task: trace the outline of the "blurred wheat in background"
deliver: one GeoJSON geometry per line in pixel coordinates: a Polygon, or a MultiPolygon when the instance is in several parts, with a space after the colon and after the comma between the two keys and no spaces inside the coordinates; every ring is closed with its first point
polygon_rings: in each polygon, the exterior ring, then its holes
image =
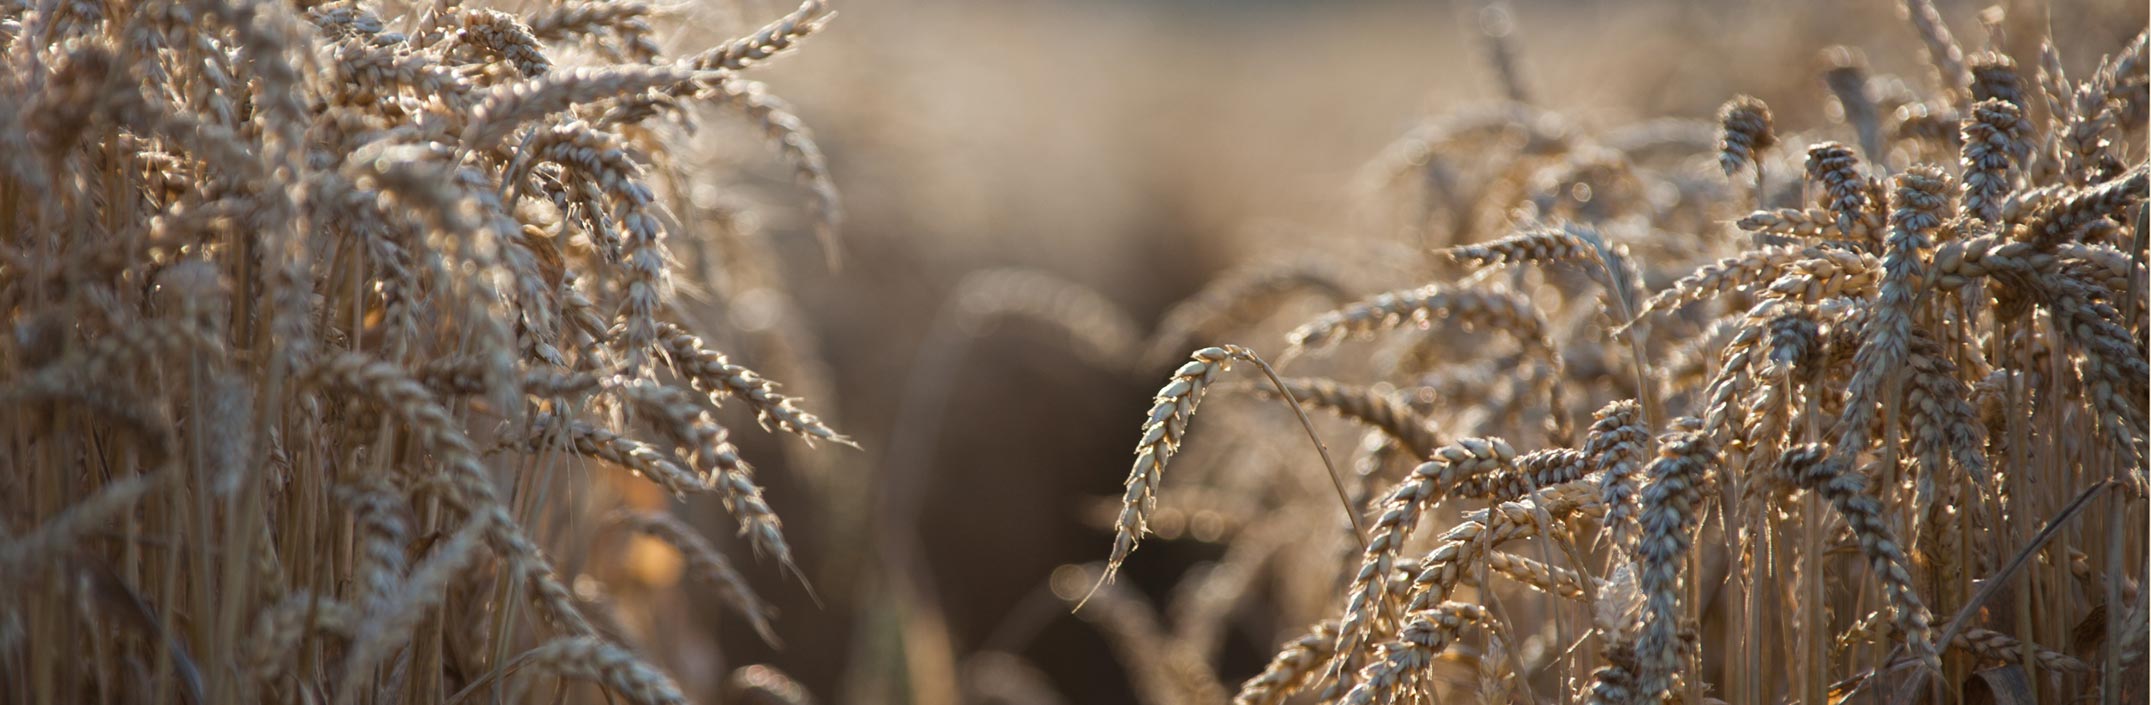
{"type": "Polygon", "coordinates": [[[2142,3],[1937,0],[1812,2],[1072,3],[728,2],[18,1],[0,4],[0,430],[0,703],[1421,703],[2146,703],[2150,361],[2146,349],[2150,62],[2142,3]]]}

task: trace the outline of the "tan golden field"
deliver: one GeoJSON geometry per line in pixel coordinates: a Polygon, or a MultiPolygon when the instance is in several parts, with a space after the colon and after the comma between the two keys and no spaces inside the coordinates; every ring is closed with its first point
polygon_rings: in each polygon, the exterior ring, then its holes
{"type": "Polygon", "coordinates": [[[0,16],[0,703],[336,704],[627,703],[1056,704],[2147,705],[2151,254],[2151,61],[2141,0],[1452,0],[1445,2],[817,0],[6,0],[0,16]]]}

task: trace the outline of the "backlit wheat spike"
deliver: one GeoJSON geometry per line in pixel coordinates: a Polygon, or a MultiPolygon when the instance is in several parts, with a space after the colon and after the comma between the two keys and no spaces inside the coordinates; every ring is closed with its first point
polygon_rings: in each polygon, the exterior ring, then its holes
{"type": "Polygon", "coordinates": [[[825,0],[807,0],[792,12],[764,26],[750,35],[736,39],[690,57],[682,62],[701,70],[742,70],[790,49],[802,38],[818,30],[833,14],[825,0]]]}
{"type": "Polygon", "coordinates": [[[1757,249],[1704,266],[1677,281],[1672,287],[1657,294],[1644,304],[1637,314],[1637,321],[1646,320],[1680,306],[1707,300],[1722,294],[1733,292],[1776,279],[1786,265],[1802,260],[1830,256],[1823,248],[1799,246],[1778,246],[1757,249]]]}
{"type": "Polygon", "coordinates": [[[1721,106],[1718,115],[1721,132],[1718,161],[1722,171],[1729,176],[1748,168],[1759,168],[1758,155],[1776,144],[1772,115],[1768,105],[1751,96],[1739,96],[1721,106]]]}
{"type": "Polygon", "coordinates": [[[1469,327],[1508,331],[1528,348],[1542,353],[1549,348],[1543,319],[1522,296],[1503,289],[1452,289],[1438,285],[1415,289],[1391,291],[1324,314],[1287,334],[1288,352],[1306,349],[1319,350],[1329,348],[1348,338],[1368,336],[1381,331],[1391,330],[1408,323],[1424,326],[1437,322],[1455,322],[1469,327]]]}
{"type": "Polygon", "coordinates": [[[1842,237],[1858,242],[1874,241],[1882,228],[1880,219],[1874,217],[1872,209],[1862,208],[1848,230],[1839,230],[1839,212],[1822,208],[1792,209],[1787,208],[1754,212],[1735,221],[1736,227],[1749,232],[1794,238],[1815,239],[1842,237]]]}
{"type": "Polygon", "coordinates": [[[1172,374],[1171,380],[1154,395],[1152,407],[1142,428],[1142,436],[1135,450],[1136,458],[1126,481],[1121,511],[1115,522],[1115,538],[1112,553],[1100,577],[1100,585],[1110,583],[1121,565],[1148,531],[1148,520],[1156,505],[1155,494],[1162,483],[1165,466],[1177,452],[1194,413],[1211,384],[1236,360],[1245,360],[1251,353],[1236,346],[1202,348],[1191,354],[1190,359],[1172,374]]]}
{"type": "Polygon", "coordinates": [[[1550,565],[1534,559],[1502,551],[1492,551],[1484,556],[1487,567],[1495,573],[1542,592],[1570,599],[1582,599],[1586,593],[1582,577],[1574,570],[1550,565]]]}
{"type": "Polygon", "coordinates": [[[1851,454],[1869,447],[1867,432],[1881,405],[1897,403],[1885,385],[1897,377],[1913,334],[1914,308],[1921,295],[1932,238],[1947,216],[1946,176],[1932,167],[1918,167],[1894,177],[1893,210],[1884,263],[1884,276],[1873,319],[1864,327],[1865,335],[1855,360],[1855,371],[1846,393],[1846,410],[1838,425],[1838,447],[1851,454]]]}
{"type": "Polygon", "coordinates": [[[1497,470],[1491,473],[1464,477],[1457,480],[1448,493],[1453,496],[1476,499],[1510,500],[1522,497],[1534,490],[1578,480],[1594,468],[1588,455],[1579,450],[1560,448],[1535,451],[1516,457],[1512,468],[1497,470]]]}
{"type": "Polygon", "coordinates": [[[1606,511],[1602,530],[1618,549],[1631,545],[1636,535],[1636,500],[1638,477],[1652,440],[1650,430],[1644,423],[1640,404],[1633,400],[1611,402],[1595,413],[1583,450],[1599,477],[1600,501],[1606,511]]]}
{"type": "Polygon", "coordinates": [[[593,682],[618,695],[633,705],[659,705],[684,704],[688,702],[677,686],[668,676],[627,650],[596,637],[573,637],[547,642],[515,659],[530,668],[557,676],[593,682]]]}
{"type": "Polygon", "coordinates": [[[680,85],[704,75],[669,67],[627,67],[596,69],[580,67],[496,87],[483,95],[462,135],[463,146],[473,149],[485,149],[522,127],[550,115],[602,100],[627,96],[651,89],[680,85]]]}
{"type": "Polygon", "coordinates": [[[1446,603],[1433,608],[1408,615],[1395,640],[1381,645],[1374,660],[1361,672],[1359,681],[1340,702],[1350,705],[1366,705],[1397,702],[1416,692],[1419,675],[1458,635],[1465,626],[1486,621],[1487,616],[1482,607],[1466,603],[1446,603]]]}
{"type": "Polygon", "coordinates": [[[652,37],[655,32],[649,21],[654,8],[642,2],[566,4],[540,11],[528,20],[529,29],[537,39],[547,42],[558,42],[575,39],[597,46],[611,58],[640,62],[654,58],[663,51],[652,37]]]}
{"type": "Polygon", "coordinates": [[[1637,639],[1637,696],[1644,702],[1655,702],[1669,693],[1686,659],[1684,646],[1677,636],[1682,615],[1680,601],[1683,567],[1703,510],[1704,490],[1717,462],[1715,451],[1701,434],[1675,431],[1660,439],[1659,456],[1644,470],[1649,480],[1642,493],[1640,521],[1642,533],[1635,551],[1639,568],[1639,589],[1644,593],[1645,609],[1637,639]]]}
{"type": "Polygon", "coordinates": [[[1317,623],[1308,633],[1284,644],[1264,670],[1244,683],[1233,697],[1233,705],[1280,705],[1319,676],[1321,667],[1329,661],[1337,640],[1337,622],[1330,620],[1317,623]]]}
{"type": "Polygon", "coordinates": [[[2025,158],[2030,155],[2030,126],[2016,105],[1999,99],[1988,99],[1975,104],[1962,130],[1964,147],[1962,152],[1963,176],[1961,204],[1967,214],[1991,223],[1999,221],[2002,202],[2013,189],[2015,172],[2023,166],[2025,158]]]}
{"type": "Polygon", "coordinates": [[[645,417],[680,448],[696,472],[702,475],[722,500],[726,509],[738,521],[740,533],[748,537],[757,555],[770,555],[781,565],[796,572],[790,547],[783,534],[781,521],[763,497],[763,488],[755,481],[753,468],[740,456],[736,447],[729,442],[729,431],[716,423],[685,391],[644,380],[638,380],[622,389],[638,414],[645,417]]]}
{"type": "Polygon", "coordinates": [[[525,583],[531,603],[548,623],[568,634],[592,634],[595,630],[576,610],[569,592],[538,547],[523,533],[497,495],[473,445],[449,414],[423,387],[388,364],[347,353],[320,363],[309,376],[320,384],[373,398],[387,413],[397,418],[448,469],[447,490],[440,495],[448,504],[468,516],[471,524],[482,528],[488,545],[507,562],[509,570],[525,583]]]}
{"type": "Polygon", "coordinates": [[[468,8],[461,13],[462,27],[455,40],[457,46],[469,46],[490,54],[510,64],[525,78],[533,78],[545,75],[551,68],[551,62],[544,56],[540,42],[516,16],[507,13],[491,10],[468,8]]]}
{"type": "Polygon", "coordinates": [[[1537,262],[1546,263],[1571,262],[1596,258],[1595,249],[1582,239],[1564,229],[1533,229],[1484,243],[1454,247],[1442,251],[1450,260],[1477,267],[1488,267],[1537,262]]]}
{"type": "Polygon", "coordinates": [[[1848,469],[1842,460],[1833,458],[1827,449],[1817,444],[1807,444],[1789,451],[1783,458],[1780,472],[1802,487],[1816,491],[1843,516],[1858,542],[1896,615],[1896,621],[1911,654],[1932,669],[1940,670],[1940,662],[1933,643],[1931,617],[1913,586],[1909,570],[1910,563],[1899,544],[1893,539],[1881,503],[1866,493],[1867,477],[1848,469]]]}
{"type": "Polygon", "coordinates": [[[1609,638],[1600,656],[1606,663],[1593,672],[1591,682],[1584,701],[1585,705],[1627,705],[1636,701],[1637,658],[1632,644],[1609,638]]]}
{"type": "Polygon", "coordinates": [[[709,394],[712,398],[729,397],[741,399],[756,411],[758,420],[766,430],[772,428],[797,435],[811,444],[816,439],[857,447],[850,439],[834,431],[814,415],[798,408],[795,400],[776,391],[776,384],[750,369],[733,363],[723,354],[706,348],[700,339],[676,324],[659,323],[659,344],[676,370],[699,390],[709,394]]]}
{"type": "MultiPolygon", "coordinates": [[[[677,495],[709,491],[711,487],[709,480],[683,467],[670,454],[651,444],[626,437],[587,423],[572,422],[563,430],[565,445],[575,453],[605,461],[629,470],[677,495]]],[[[550,432],[542,432],[531,437],[532,446],[539,446],[551,442],[554,437],[550,432]]]]}
{"type": "MultiPolygon", "coordinates": [[[[1330,410],[1339,415],[1374,427],[1401,444],[1415,458],[1428,458],[1445,443],[1428,421],[1392,395],[1379,389],[1342,384],[1326,379],[1284,378],[1285,386],[1296,399],[1305,404],[1330,410]]],[[[1265,387],[1255,387],[1256,392],[1268,396],[1278,395],[1265,387]]]]}
{"type": "Polygon", "coordinates": [[[1823,203],[1828,210],[1835,214],[1839,232],[1851,237],[1854,224],[1866,210],[1867,180],[1860,172],[1859,160],[1848,147],[1834,142],[1828,142],[1809,147],[1806,166],[1808,179],[1820,185],[1824,193],[1823,203]]]}
{"type": "Polygon", "coordinates": [[[1359,568],[1348,589],[1349,600],[1339,627],[1340,639],[1335,658],[1340,666],[1356,659],[1387,597],[1403,544],[1425,511],[1448,489],[1512,468],[1517,453],[1499,438],[1464,438],[1437,451],[1384,496],[1381,513],[1372,525],[1359,568]]]}

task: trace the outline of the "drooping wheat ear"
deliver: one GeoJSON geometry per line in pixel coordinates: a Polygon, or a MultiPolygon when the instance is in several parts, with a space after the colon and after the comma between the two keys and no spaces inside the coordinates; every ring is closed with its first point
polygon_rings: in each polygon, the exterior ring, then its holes
{"type": "Polygon", "coordinates": [[[1719,166],[1728,177],[1744,169],[1755,168],[1760,173],[1759,155],[1776,144],[1772,114],[1767,104],[1751,96],[1737,96],[1721,106],[1717,115],[1720,127],[1719,166]]]}
{"type": "Polygon", "coordinates": [[[1829,66],[1824,75],[1825,83],[1834,96],[1846,122],[1854,128],[1861,151],[1870,161],[1883,158],[1881,115],[1873,93],[1868,86],[1868,72],[1864,56],[1854,49],[1842,46],[1832,46],[1822,52],[1823,61],[1829,66]]]}
{"type": "Polygon", "coordinates": [[[1963,381],[1959,369],[1937,343],[1923,335],[1913,340],[1907,361],[1909,374],[1905,403],[1907,412],[1904,422],[1916,456],[1923,467],[1923,475],[1940,474],[1944,457],[1954,460],[1958,470],[1974,480],[1983,483],[1990,481],[1986,454],[1986,432],[1971,401],[1971,391],[1963,381]]]}
{"type": "Polygon", "coordinates": [[[722,689],[724,695],[723,702],[739,703],[743,705],[812,705],[816,702],[810,693],[800,683],[773,667],[767,665],[757,664],[738,668],[726,677],[722,689]]]}
{"type": "MultiPolygon", "coordinates": [[[[669,271],[664,228],[653,212],[657,208],[653,191],[643,182],[643,168],[629,153],[628,146],[619,135],[575,121],[528,133],[509,168],[507,180],[510,188],[521,189],[536,165],[549,162],[580,179],[587,179],[600,190],[611,216],[626,236],[619,244],[624,283],[620,314],[625,320],[615,344],[624,355],[630,376],[647,369],[658,330],[658,314],[669,294],[669,271]]],[[[593,240],[605,240],[594,234],[593,240]]]]}
{"type": "Polygon", "coordinates": [[[615,521],[627,528],[659,539],[673,546],[686,560],[691,575],[718,594],[724,603],[744,616],[765,643],[775,647],[778,641],[771,623],[773,609],[763,602],[729,560],[696,531],[668,513],[649,511],[623,511],[614,515],[615,521]]]}
{"type": "Polygon", "coordinates": [[[1636,510],[1637,474],[1642,465],[1651,440],[1650,430],[1642,418],[1641,404],[1633,400],[1610,402],[1595,413],[1583,450],[1599,477],[1600,502],[1607,509],[1602,531],[1618,549],[1624,549],[1632,544],[1636,530],[1636,510]]]}
{"type": "Polygon", "coordinates": [[[1588,261],[1597,257],[1593,246],[1576,235],[1564,229],[1530,229],[1494,240],[1475,244],[1452,247],[1440,252],[1451,261],[1473,267],[1496,267],[1534,262],[1551,263],[1588,261]]]}
{"type": "Polygon", "coordinates": [[[1935,71],[1943,89],[1953,94],[1963,90],[1967,84],[1968,78],[1962,50],[1953,38],[1942,16],[1930,0],[1902,0],[1899,10],[1902,17],[1906,19],[1919,36],[1923,46],[1925,59],[1935,71]]]}
{"type": "Polygon", "coordinates": [[[1561,531],[1577,517],[1603,517],[1605,507],[1598,503],[1596,482],[1589,479],[1546,488],[1530,494],[1525,498],[1466,513],[1460,522],[1440,537],[1435,548],[1419,559],[1420,568],[1404,592],[1408,597],[1406,610],[1426,609],[1450,599],[1468,571],[1475,569],[1481,556],[1509,542],[1561,531]]]}
{"type": "Polygon", "coordinates": [[[1759,382],[1753,373],[1762,358],[1761,345],[1768,330],[1753,315],[1776,307],[1772,302],[1765,302],[1740,317],[1742,323],[1720,352],[1720,363],[1703,391],[1702,410],[1702,428],[1711,438],[1720,440],[1731,451],[1737,454],[1744,453],[1742,433],[1750,426],[1749,418],[1754,411],[1747,402],[1759,382]]]}
{"type": "Polygon", "coordinates": [[[550,641],[515,658],[516,662],[556,676],[593,682],[637,705],[684,705],[688,701],[671,679],[655,667],[623,648],[596,637],[571,637],[550,641]]]}
{"type": "MultiPolygon", "coordinates": [[[[1783,208],[1753,212],[1735,221],[1735,226],[1744,231],[1790,238],[1811,239],[1828,238],[1838,227],[1839,213],[1833,210],[1818,208],[1795,209],[1783,208]]],[[[1848,231],[1837,231],[1842,235],[1856,242],[1874,241],[1882,229],[1881,216],[1873,209],[1863,209],[1848,231]]]]}
{"type": "Polygon", "coordinates": [[[560,42],[579,38],[587,45],[594,45],[610,59],[645,62],[663,51],[653,38],[655,31],[648,21],[654,8],[643,2],[565,4],[536,11],[529,16],[528,26],[535,37],[544,42],[560,42]]]}
{"type": "Polygon", "coordinates": [[[1787,452],[1781,462],[1779,473],[1803,488],[1815,491],[1844,517],[1870,564],[1871,571],[1881,583],[1885,597],[1896,614],[1895,621],[1910,652],[1930,668],[1939,670],[1940,664],[1933,642],[1930,614],[1913,587],[1909,561],[1900,544],[1895,541],[1881,502],[1866,493],[1867,477],[1849,468],[1843,459],[1834,457],[1822,444],[1804,444],[1787,452]]]}
{"type": "Polygon", "coordinates": [[[1530,452],[1514,459],[1512,468],[1494,470],[1490,473],[1464,476],[1458,479],[1447,494],[1456,497],[1505,501],[1520,498],[1537,489],[1579,480],[1594,468],[1588,455],[1578,449],[1556,448],[1530,452]]]}
{"type": "Polygon", "coordinates": [[[1646,602],[1637,637],[1637,692],[1640,702],[1653,703],[1668,694],[1686,656],[1679,635],[1682,608],[1680,602],[1682,571],[1704,507],[1704,487],[1717,463],[1716,453],[1705,436],[1694,432],[1671,432],[1660,438],[1659,456],[1644,471],[1650,482],[1642,491],[1640,520],[1642,535],[1635,550],[1639,573],[1637,582],[1646,602]]]}
{"type": "Polygon", "coordinates": [[[576,610],[571,592],[559,579],[541,550],[524,534],[498,496],[474,446],[445,408],[421,385],[396,366],[347,352],[317,364],[307,377],[312,383],[370,399],[398,421],[448,470],[447,489],[441,498],[452,508],[468,517],[470,523],[484,528],[486,543],[508,563],[508,570],[524,583],[528,598],[544,622],[566,634],[587,635],[596,631],[576,610]]]}
{"type": "Polygon", "coordinates": [[[1280,705],[1320,675],[1320,668],[1329,661],[1337,642],[1337,620],[1325,620],[1314,625],[1306,634],[1285,643],[1261,672],[1244,683],[1233,698],[1232,705],[1280,705]]]}
{"type": "Polygon", "coordinates": [[[360,603],[370,610],[378,610],[394,595],[397,587],[403,581],[407,558],[405,548],[410,539],[410,532],[398,497],[383,478],[369,478],[368,482],[349,493],[359,564],[360,603]]]}
{"type": "Polygon", "coordinates": [[[1796,415],[1793,399],[1799,384],[1814,381],[1823,371],[1818,363],[1823,350],[1820,339],[1820,324],[1811,306],[1791,304],[1780,301],[1760,304],[1748,315],[1764,332],[1762,343],[1763,356],[1757,370],[1762,381],[1745,402],[1745,418],[1735,443],[1728,443],[1733,458],[1744,460],[1747,453],[1770,453],[1782,445],[1796,415]]]}
{"type": "Polygon", "coordinates": [[[2014,189],[2015,175],[2031,152],[2031,128],[2017,104],[1998,99],[1985,99],[1974,105],[1962,128],[1962,153],[1963,177],[1961,202],[1967,215],[1992,223],[1999,222],[2003,202],[2014,189]]]}
{"type": "Polygon", "coordinates": [[[1324,314],[1287,334],[1288,355],[1304,350],[1328,348],[1348,338],[1394,329],[1408,322],[1424,326],[1436,321],[1453,321],[1463,326],[1508,331],[1528,349],[1552,361],[1544,320],[1525,297],[1503,288],[1453,289],[1436,284],[1415,289],[1390,291],[1324,314]]]}
{"type": "Polygon", "coordinates": [[[797,574],[791,550],[782,533],[782,523],[763,497],[763,489],[754,481],[753,470],[728,440],[729,431],[709,418],[708,414],[684,391],[645,380],[636,380],[620,389],[636,410],[685,451],[691,465],[699,472],[706,472],[726,508],[738,522],[741,534],[748,536],[757,555],[770,555],[782,566],[797,574]]]}
{"type": "Polygon", "coordinates": [[[700,77],[710,76],[675,67],[580,67],[550,73],[544,76],[494,87],[476,107],[462,133],[463,148],[473,150],[486,150],[524,125],[572,108],[608,99],[637,94],[651,89],[681,85],[700,77]]]}
{"type": "Polygon", "coordinates": [[[1396,702],[1418,692],[1420,675],[1460,632],[1467,625],[1486,622],[1486,611],[1477,605],[1451,602],[1408,615],[1395,640],[1379,645],[1375,659],[1361,671],[1359,680],[1340,702],[1346,705],[1372,705],[1396,702]]]}
{"type": "Polygon", "coordinates": [[[1993,277],[2009,290],[2020,290],[2052,312],[2063,339],[2084,352],[2085,381],[2092,405],[2099,415],[2099,427],[2126,459],[2140,455],[2139,438],[2145,415],[2141,400],[2151,384],[2151,368],[2141,347],[2120,322],[2123,317],[2096,290],[2096,284],[2074,279],[2055,271],[2058,260],[2042,251],[2036,242],[2003,241],[1991,235],[1949,244],[1937,252],[1934,280],[1942,289],[1960,288],[1980,277],[1993,277]]]}
{"type": "Polygon", "coordinates": [[[1766,376],[1797,381],[1810,381],[1823,372],[1819,367],[1823,350],[1820,338],[1820,322],[1811,306],[1797,305],[1780,305],[1768,309],[1774,312],[1768,319],[1764,347],[1766,353],[1760,371],[1766,376]]]}
{"type": "Polygon", "coordinates": [[[2092,242],[2118,229],[2115,219],[2128,217],[2126,209],[2144,200],[2146,192],[2147,173],[2151,173],[2151,167],[2140,165],[2121,175],[2098,184],[2079,188],[2045,189],[2018,194],[2002,206],[2001,219],[2014,223],[2011,233],[2015,239],[2034,243],[2044,250],[2049,250],[2064,242],[2092,242]]]}
{"type": "Polygon", "coordinates": [[[1429,461],[1418,466],[1385,496],[1382,513],[1374,522],[1358,569],[1348,590],[1349,600],[1340,624],[1340,640],[1336,656],[1338,665],[1345,665],[1357,658],[1385,604],[1402,546],[1426,509],[1446,491],[1464,482],[1506,470],[1513,471],[1516,452],[1500,438],[1466,438],[1433,452],[1429,461]]]}
{"type": "Polygon", "coordinates": [[[741,399],[756,411],[758,421],[765,430],[774,429],[797,435],[811,445],[816,440],[826,440],[857,448],[855,442],[830,428],[816,416],[797,407],[796,400],[777,392],[777,385],[754,371],[733,363],[723,354],[705,347],[700,339],[676,324],[662,321],[659,325],[659,344],[669,358],[674,369],[697,389],[709,395],[713,403],[726,396],[741,399]]]}
{"type": "Polygon", "coordinates": [[[551,69],[551,62],[543,55],[541,43],[516,16],[504,12],[467,7],[461,14],[462,27],[454,39],[458,46],[468,46],[494,56],[509,63],[525,78],[533,78],[545,75],[551,69]]]}
{"type": "Polygon", "coordinates": [[[1884,278],[1870,321],[1864,326],[1863,339],[1855,358],[1855,368],[1845,394],[1846,407],[1838,425],[1838,447],[1851,454],[1868,447],[1868,432],[1881,404],[1895,403],[1885,386],[1898,375],[1913,336],[1915,303],[1923,296],[1927,252],[1933,236],[1948,216],[1950,202],[1945,175],[1933,166],[1917,166],[1893,177],[1894,194],[1891,227],[1883,262],[1884,278]]]}
{"type": "Polygon", "coordinates": [[[1808,178],[1822,187],[1824,194],[1822,202],[1828,210],[1835,214],[1839,231],[1849,236],[1867,205],[1867,178],[1860,173],[1859,159],[1850,148],[1836,142],[1825,142],[1810,147],[1807,156],[1806,169],[1808,178]]]}
{"type": "Polygon", "coordinates": [[[349,637],[356,633],[363,621],[360,610],[338,601],[304,592],[298,592],[286,596],[261,611],[255,619],[252,636],[246,645],[244,669],[256,683],[269,684],[279,681],[298,654],[298,648],[311,630],[349,637]]]}
{"type": "Polygon", "coordinates": [[[365,44],[337,43],[329,57],[337,82],[328,98],[330,103],[341,106],[371,106],[384,99],[393,99],[401,92],[407,90],[417,95],[440,96],[444,103],[459,105],[467,102],[472,86],[459,78],[452,68],[441,64],[428,55],[407,53],[365,44]]]}
{"type": "Polygon", "coordinates": [[[1534,559],[1502,551],[1492,551],[1485,554],[1485,565],[1493,572],[1539,591],[1569,599],[1582,600],[1586,594],[1583,577],[1574,570],[1553,565],[1534,559]]]}
{"type": "Polygon", "coordinates": [[[1584,705],[1629,705],[1643,701],[1637,700],[1637,659],[1634,645],[1616,637],[1609,637],[1601,653],[1601,658],[1605,663],[1593,672],[1591,683],[1584,700],[1584,705]]]}
{"type": "Polygon", "coordinates": [[[1153,404],[1142,427],[1142,436],[1135,450],[1136,458],[1126,480],[1121,510],[1116,520],[1114,545],[1098,584],[1110,583],[1121,565],[1148,531],[1148,519],[1155,509],[1157,488],[1161,485],[1166,464],[1178,451],[1191,418],[1209,387],[1232,362],[1252,353],[1236,346],[1202,348],[1191,354],[1191,359],[1171,374],[1171,380],[1154,395],[1153,404]]]}
{"type": "Polygon", "coordinates": [[[1178,354],[1199,336],[1237,330],[1274,314],[1279,306],[1295,296],[1315,295],[1333,306],[1349,303],[1352,297],[1345,272],[1327,264],[1296,258],[1288,261],[1240,268],[1222,275],[1194,295],[1173,306],[1160,321],[1143,359],[1160,363],[1178,354]]]}
{"type": "Polygon", "coordinates": [[[1834,299],[1865,300],[1875,296],[1884,274],[1882,264],[1872,255],[1851,250],[1831,249],[1822,251],[1823,256],[1795,261],[1760,294],[1767,301],[1786,301],[1810,306],[1824,303],[1834,299]]]}
{"type": "MultiPolygon", "coordinates": [[[[709,479],[681,467],[670,454],[653,445],[622,436],[598,426],[579,421],[567,423],[564,440],[567,447],[578,454],[605,461],[627,469],[677,495],[710,491],[709,479]]],[[[558,422],[548,421],[528,440],[532,450],[537,450],[552,442],[555,437],[546,427],[558,422]]]]}
{"type": "Polygon", "coordinates": [[[751,35],[735,39],[685,59],[681,63],[702,70],[742,70],[791,48],[802,38],[814,32],[834,14],[825,0],[806,0],[794,11],[764,26],[751,35]]]}
{"type": "Polygon", "coordinates": [[[1644,304],[1637,314],[1637,321],[1642,321],[1684,305],[1709,300],[1776,279],[1788,265],[1801,260],[1835,256],[1832,250],[1810,246],[1774,246],[1751,250],[1701,267],[1674,283],[1672,287],[1657,294],[1644,304]]]}
{"type": "Polygon", "coordinates": [[[795,181],[812,192],[815,198],[816,232],[827,257],[833,265],[838,257],[836,233],[844,218],[842,200],[824,156],[811,131],[788,103],[769,93],[762,82],[730,77],[710,82],[710,90],[718,100],[737,107],[762,128],[765,137],[793,168],[795,181]]]}
{"type": "MultiPolygon", "coordinates": [[[[1295,398],[1305,404],[1330,410],[1339,415],[1371,426],[1403,445],[1413,458],[1427,458],[1446,443],[1433,428],[1430,421],[1415,412],[1392,394],[1378,388],[1342,384],[1328,379],[1310,378],[1284,378],[1285,386],[1295,398]]],[[[1280,393],[1258,386],[1255,391],[1266,396],[1280,396],[1280,393]]]]}

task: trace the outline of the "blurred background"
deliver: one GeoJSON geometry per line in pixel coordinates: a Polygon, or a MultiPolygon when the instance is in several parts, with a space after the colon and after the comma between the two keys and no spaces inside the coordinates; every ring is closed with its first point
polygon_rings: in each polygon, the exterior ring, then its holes
{"type": "MultiPolygon", "coordinates": [[[[751,211],[773,240],[797,316],[770,312],[771,301],[747,295],[696,314],[749,330],[777,319],[803,321],[820,369],[765,369],[864,448],[788,454],[795,439],[745,432],[734,437],[763,472],[815,594],[766,563],[746,567],[757,588],[780,607],[775,649],[731,616],[686,593],[632,606],[675,646],[648,650],[693,690],[706,692],[735,664],[767,662],[792,675],[824,703],[979,703],[1025,677],[1069,702],[1136,702],[1136,692],[1109,642],[1054,595],[1056,567],[1103,560],[1110,546],[1110,521],[1149,397],[1178,361],[1150,362],[1137,369],[1103,367],[1054,327],[1013,320],[977,327],[947,307],[971,272],[1026,267],[1096,290],[1147,335],[1167,308],[1236,264],[1303,256],[1379,268],[1403,241],[1357,185],[1362,167],[1402,134],[1432,118],[1516,98],[1600,129],[1658,116],[1707,120],[1729,96],[1752,93],[1775,107],[1778,125],[1820,130],[1834,124],[1818,52],[1831,44],[1859,48],[1876,74],[1923,77],[1916,38],[1889,1],[1353,2],[848,0],[808,50],[784,57],[759,75],[797,108],[828,156],[848,212],[839,269],[826,266],[786,172],[752,137],[725,141],[719,158],[758,166],[733,190],[764,195],[751,211]],[[1520,96],[1507,96],[1488,36],[1504,36],[1520,96]]],[[[2084,71],[2146,26],[2142,1],[2055,0],[2050,16],[2072,71],[2084,71]]],[[[1181,579],[1221,556],[1195,517],[1133,555],[1121,583],[1163,604],[1181,579]]],[[[1212,667],[1228,688],[1258,671],[1281,639],[1306,625],[1281,622],[1257,588],[1233,610],[1212,667]]],[[[750,0],[694,23],[738,35],[791,9],[776,0],[750,0]]],[[[1981,46],[1983,1],[1936,0],[1961,42],[1981,46]]],[[[1320,468],[1303,437],[1250,451],[1309,474],[1320,468]]],[[[714,506],[692,513],[708,536],[726,538],[730,521],[714,506]]],[[[1355,435],[1323,425],[1331,449],[1349,455],[1355,435]]],[[[1270,334],[1227,342],[1239,342],[1273,355],[1282,339],[1270,334]]],[[[2002,0],[2006,12],[2048,14],[2047,3],[2002,0]]],[[[1411,283],[1370,275],[1364,293],[1411,283]]],[[[714,122],[701,129],[748,135],[749,125],[714,122]]],[[[642,578],[658,585],[678,578],[659,565],[642,578]]],[[[1062,592],[1081,577],[1061,570],[1062,592]]],[[[678,37],[699,47],[717,37],[678,37]]]]}

